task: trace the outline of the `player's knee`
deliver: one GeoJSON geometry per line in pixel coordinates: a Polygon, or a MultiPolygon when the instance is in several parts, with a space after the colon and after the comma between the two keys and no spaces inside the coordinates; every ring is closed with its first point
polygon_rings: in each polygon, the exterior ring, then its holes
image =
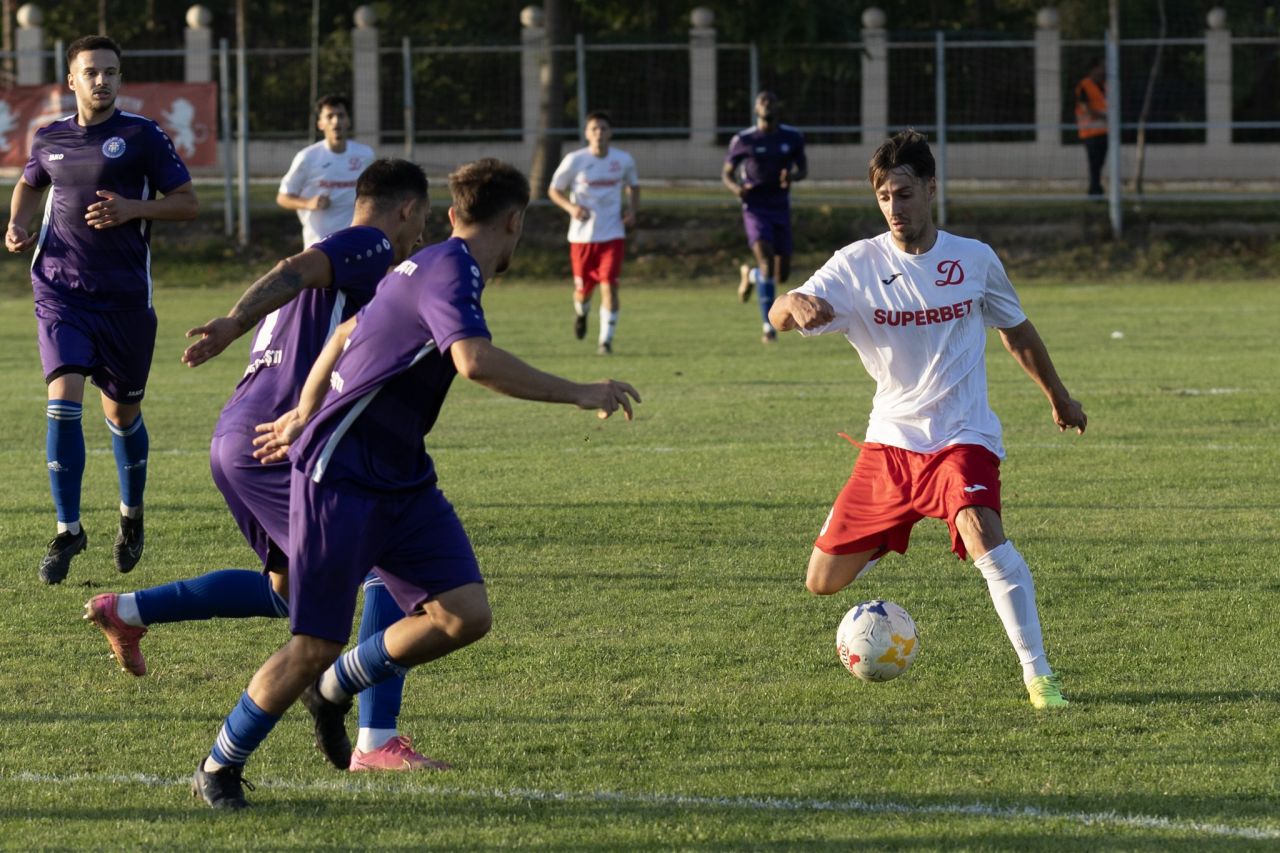
{"type": "Polygon", "coordinates": [[[290,665],[300,672],[305,672],[317,677],[338,658],[342,651],[343,644],[305,635],[295,635],[288,645],[290,665]]]}

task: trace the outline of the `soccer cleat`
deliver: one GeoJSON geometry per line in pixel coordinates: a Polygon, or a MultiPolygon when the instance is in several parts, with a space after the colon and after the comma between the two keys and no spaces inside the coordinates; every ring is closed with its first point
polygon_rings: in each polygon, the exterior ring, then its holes
{"type": "Polygon", "coordinates": [[[330,701],[321,694],[316,684],[308,685],[300,699],[314,719],[314,735],[315,745],[336,768],[343,770],[348,769],[352,760],[352,747],[345,726],[345,717],[353,705],[350,699],[341,704],[330,701]]]}
{"type": "Polygon", "coordinates": [[[584,315],[575,315],[574,324],[574,334],[577,339],[581,340],[585,337],[587,329],[587,317],[584,315]]]}
{"type": "Polygon", "coordinates": [[[214,772],[204,770],[204,759],[200,759],[192,781],[192,796],[201,798],[211,807],[217,809],[243,809],[249,807],[249,803],[244,799],[243,786],[255,791],[255,786],[242,776],[243,768],[238,766],[226,766],[214,772]]]}
{"type": "Polygon", "coordinates": [[[379,748],[365,752],[358,749],[353,751],[349,767],[350,772],[378,770],[392,771],[427,770],[449,770],[451,765],[417,753],[412,747],[412,741],[408,736],[400,735],[390,739],[379,748]]]}
{"type": "Polygon", "coordinates": [[[746,303],[749,299],[752,292],[753,286],[750,276],[751,267],[747,264],[740,265],[740,281],[737,291],[740,302],[746,303]]]}
{"type": "Polygon", "coordinates": [[[597,355],[611,355],[612,351],[611,342],[602,342],[598,344],[597,355]]]}
{"type": "Polygon", "coordinates": [[[114,560],[117,570],[121,573],[127,573],[134,568],[142,556],[144,545],[143,517],[141,513],[135,518],[121,515],[120,529],[113,547],[114,560]]]}
{"type": "Polygon", "coordinates": [[[139,641],[147,632],[148,628],[129,625],[120,619],[117,612],[118,595],[111,593],[96,595],[86,603],[84,618],[99,628],[106,637],[114,655],[123,670],[140,677],[146,674],[146,663],[139,647],[139,641]]]}
{"type": "Polygon", "coordinates": [[[770,329],[762,334],[762,338],[761,339],[762,343],[768,345],[776,342],[777,338],[777,333],[775,329],[770,329]]]}
{"type": "Polygon", "coordinates": [[[1069,703],[1062,693],[1059,675],[1051,674],[1034,677],[1027,685],[1031,704],[1037,709],[1054,709],[1067,707],[1069,703]]]}
{"type": "Polygon", "coordinates": [[[42,558],[39,568],[39,577],[45,583],[51,585],[61,583],[67,576],[72,558],[87,547],[87,534],[83,527],[76,535],[68,532],[59,533],[48,545],[46,555],[42,558]]]}

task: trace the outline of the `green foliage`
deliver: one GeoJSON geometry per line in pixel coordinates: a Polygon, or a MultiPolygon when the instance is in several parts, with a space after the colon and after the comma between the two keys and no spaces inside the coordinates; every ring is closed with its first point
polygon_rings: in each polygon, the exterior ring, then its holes
{"type": "Polygon", "coordinates": [[[247,342],[194,372],[178,364],[185,329],[227,309],[249,278],[237,263],[184,262],[161,231],[156,265],[160,337],[146,407],[151,439],[147,556],[128,578],[114,574],[109,547],[117,497],[108,437],[97,418],[85,418],[89,452],[84,509],[92,543],[62,587],[41,587],[34,568],[53,523],[43,464],[44,400],[28,298],[0,298],[0,360],[6,379],[0,457],[0,655],[0,825],[8,847],[59,849],[498,849],[897,849],[1138,850],[1261,849],[1280,838],[1274,757],[1280,744],[1274,544],[1280,536],[1280,403],[1274,379],[1274,326],[1280,291],[1271,283],[1056,282],[1021,287],[1022,299],[1091,420],[1086,437],[1057,434],[1042,396],[992,339],[989,354],[990,396],[1006,427],[1005,525],[1034,570],[1050,654],[1074,702],[1065,715],[1036,715],[1025,702],[1016,664],[975,570],[950,556],[941,524],[922,522],[907,555],[889,557],[854,588],[830,599],[808,596],[801,581],[811,542],[854,457],[837,432],[861,433],[873,389],[844,341],[791,336],[762,349],[754,306],[736,303],[730,271],[657,287],[630,265],[615,355],[606,362],[570,335],[569,281],[493,282],[484,297],[497,342],[545,369],[582,379],[611,374],[635,383],[646,398],[633,424],[501,397],[459,380],[428,445],[482,560],[497,623],[480,644],[410,674],[401,724],[424,751],[455,763],[446,774],[351,777],[330,771],[311,745],[306,713],[290,712],[248,767],[254,810],[220,816],[191,801],[184,784],[253,670],[287,635],[282,623],[266,620],[156,626],[144,641],[152,673],[140,680],[116,671],[100,635],[77,617],[93,593],[151,585],[253,560],[209,480],[206,443],[216,413],[239,375],[247,342]],[[839,668],[833,630],[846,608],[869,596],[898,600],[920,624],[924,647],[911,673],[888,685],[860,684],[839,668]]]}

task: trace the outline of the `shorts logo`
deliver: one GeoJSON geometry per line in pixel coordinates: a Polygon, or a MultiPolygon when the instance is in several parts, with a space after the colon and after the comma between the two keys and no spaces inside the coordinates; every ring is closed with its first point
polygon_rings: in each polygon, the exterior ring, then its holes
{"type": "Polygon", "coordinates": [[[958,260],[943,260],[937,266],[937,271],[944,277],[934,282],[936,286],[960,285],[964,280],[965,276],[963,269],[958,260]]]}
{"type": "Polygon", "coordinates": [[[60,161],[66,156],[62,153],[57,153],[48,155],[48,160],[51,162],[60,161]]]}
{"type": "Polygon", "coordinates": [[[975,493],[979,491],[988,490],[986,486],[979,484],[963,487],[963,491],[967,493],[975,493]]]}
{"type": "Polygon", "coordinates": [[[144,392],[142,388],[137,390],[132,390],[127,392],[126,395],[128,397],[140,397],[144,392]]]}
{"type": "Polygon", "coordinates": [[[124,154],[126,149],[126,144],[124,140],[116,135],[104,142],[101,149],[104,156],[110,159],[114,159],[118,158],[124,154]]]}

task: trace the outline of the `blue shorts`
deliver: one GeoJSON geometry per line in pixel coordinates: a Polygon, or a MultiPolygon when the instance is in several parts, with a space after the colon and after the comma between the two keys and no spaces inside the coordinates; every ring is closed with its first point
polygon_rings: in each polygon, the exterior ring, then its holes
{"type": "Polygon", "coordinates": [[[289,603],[291,632],[345,644],[350,635],[358,588],[372,568],[403,611],[410,614],[434,596],[468,584],[483,582],[471,544],[450,503],[435,485],[404,493],[380,494],[350,491],[315,482],[295,468],[291,475],[289,569],[289,603]]]}
{"type": "Polygon", "coordinates": [[[754,208],[743,205],[743,220],[749,246],[754,246],[755,242],[764,241],[770,243],[776,255],[791,256],[792,250],[790,212],[788,207],[778,208],[754,208]]]}
{"type": "Polygon", "coordinates": [[[261,560],[264,568],[280,569],[287,566],[290,483],[291,466],[287,461],[265,465],[253,457],[252,432],[230,431],[212,438],[210,453],[210,464],[213,480],[222,494],[240,531],[261,560]]]}
{"type": "Polygon", "coordinates": [[[118,403],[127,404],[139,403],[143,398],[153,356],[157,327],[156,313],[150,308],[103,312],[95,312],[52,300],[43,300],[35,303],[39,352],[46,383],[62,375],[74,373],[87,375],[106,397],[118,403]]]}

